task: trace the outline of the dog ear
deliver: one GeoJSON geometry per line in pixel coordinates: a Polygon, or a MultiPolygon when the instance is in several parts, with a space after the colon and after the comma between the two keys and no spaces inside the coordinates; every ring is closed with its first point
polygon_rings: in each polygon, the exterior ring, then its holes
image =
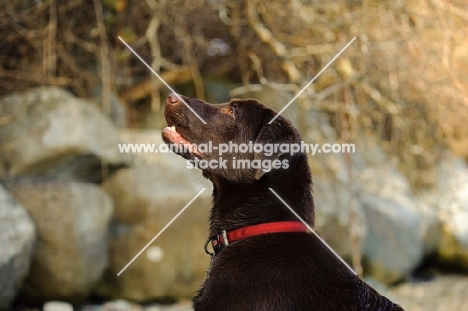
{"type": "MultiPolygon", "coordinates": [[[[270,165],[275,160],[279,159],[284,153],[280,149],[281,144],[300,144],[300,137],[298,132],[288,119],[278,116],[270,125],[269,122],[277,115],[272,109],[267,109],[264,115],[262,123],[258,134],[255,140],[254,144],[259,144],[263,146],[263,152],[254,152],[254,160],[259,160],[263,163],[264,160],[270,160],[270,165]],[[273,147],[272,150],[266,151],[267,147],[273,147]]],[[[270,172],[264,168],[259,168],[253,173],[256,180],[260,179],[264,174],[270,172]]]]}

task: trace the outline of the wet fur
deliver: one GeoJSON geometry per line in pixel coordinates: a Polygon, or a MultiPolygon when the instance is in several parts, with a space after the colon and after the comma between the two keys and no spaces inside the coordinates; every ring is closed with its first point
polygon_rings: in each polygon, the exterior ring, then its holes
{"type": "MultiPolygon", "coordinates": [[[[347,269],[314,235],[305,233],[277,233],[255,236],[232,243],[215,256],[210,274],[193,300],[193,306],[196,311],[212,311],[219,310],[230,311],[269,310],[273,311],[348,310],[404,310],[379,294],[347,269]]],[[[314,204],[311,190],[312,178],[305,154],[288,155],[279,153],[268,157],[262,154],[225,154],[222,158],[288,160],[289,169],[277,169],[266,173],[261,170],[249,169],[240,170],[230,168],[221,170],[205,169],[202,174],[213,182],[213,205],[210,217],[210,236],[222,230],[231,230],[250,225],[275,221],[298,220],[267,188],[272,188],[312,227],[314,222],[314,204]]],[[[301,143],[300,135],[289,120],[280,116],[271,125],[267,124],[277,113],[253,99],[241,100],[237,98],[226,104],[211,105],[197,99],[182,97],[206,122],[205,126],[183,103],[167,104],[165,114],[168,124],[176,126],[178,133],[193,144],[206,143],[211,140],[214,145],[231,141],[238,143],[253,141],[259,143],[301,143]]],[[[194,158],[217,159],[219,154],[209,154],[195,155],[186,153],[181,155],[189,160],[194,158]]],[[[173,143],[163,133],[163,139],[169,144],[173,143]]]]}

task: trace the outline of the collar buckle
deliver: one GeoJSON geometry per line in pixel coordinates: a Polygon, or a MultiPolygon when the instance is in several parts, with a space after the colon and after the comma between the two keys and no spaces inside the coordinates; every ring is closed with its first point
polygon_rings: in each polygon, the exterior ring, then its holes
{"type": "Polygon", "coordinates": [[[211,256],[213,256],[220,252],[224,247],[229,245],[230,244],[228,238],[226,230],[223,230],[218,233],[212,236],[205,242],[204,249],[207,254],[211,256]],[[208,251],[208,245],[211,241],[213,252],[208,251]]]}

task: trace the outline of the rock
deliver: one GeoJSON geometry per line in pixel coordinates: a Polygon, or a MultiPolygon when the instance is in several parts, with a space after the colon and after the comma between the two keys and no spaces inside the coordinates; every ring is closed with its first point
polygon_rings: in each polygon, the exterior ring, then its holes
{"type": "Polygon", "coordinates": [[[7,190],[0,185],[0,243],[1,247],[0,256],[0,310],[8,309],[13,301],[20,286],[29,269],[31,256],[36,235],[34,226],[28,214],[21,205],[17,203],[7,190]]]}
{"type": "Polygon", "coordinates": [[[422,221],[418,230],[423,239],[423,246],[424,258],[433,257],[434,254],[437,254],[438,249],[441,239],[442,232],[441,231],[440,221],[437,210],[434,206],[426,203],[426,200],[419,196],[416,196],[414,200],[415,206],[421,217],[422,221]]]}
{"type": "Polygon", "coordinates": [[[0,158],[0,173],[7,176],[35,176],[52,177],[64,180],[101,181],[101,163],[109,164],[111,169],[121,166],[125,163],[125,155],[121,154],[117,146],[118,140],[118,133],[111,121],[92,104],[84,100],[76,98],[64,91],[55,87],[40,87],[21,94],[13,94],[0,99],[0,111],[11,119],[10,123],[2,126],[2,134],[0,138],[0,145],[4,150],[0,158]]]}
{"type": "Polygon", "coordinates": [[[203,247],[208,235],[208,219],[211,206],[211,184],[201,179],[201,172],[197,170],[142,167],[120,170],[106,182],[103,186],[111,195],[116,203],[115,207],[113,233],[110,251],[110,263],[104,277],[97,290],[98,295],[113,298],[121,298],[137,301],[147,301],[162,297],[192,297],[203,280],[210,258],[205,254],[203,247]],[[203,187],[207,188],[143,253],[118,276],[117,275],[163,228],[203,187]]]}
{"type": "Polygon", "coordinates": [[[39,304],[49,300],[59,300],[75,303],[86,297],[100,277],[107,262],[107,241],[108,225],[113,211],[112,199],[98,187],[92,184],[51,182],[36,182],[29,180],[9,181],[6,186],[23,206],[27,209],[37,229],[38,241],[29,273],[21,290],[21,297],[23,301],[39,304]]]}
{"type": "MultiPolygon", "coordinates": [[[[399,173],[396,165],[374,141],[355,141],[356,152],[348,155],[331,153],[314,155],[311,159],[311,165],[314,175],[314,193],[316,205],[316,226],[325,239],[340,255],[346,259],[360,251],[364,259],[364,272],[387,284],[392,284],[407,277],[422,262],[425,253],[434,252],[438,239],[438,221],[433,212],[422,210],[415,200],[408,183],[403,175],[399,173]],[[350,237],[353,232],[354,238],[350,237]]],[[[333,131],[325,124],[317,119],[317,128],[308,132],[306,139],[318,144],[338,142],[333,131]]]]}
{"type": "MultiPolygon", "coordinates": [[[[362,207],[358,202],[354,182],[349,180],[346,165],[346,159],[343,154],[323,153],[312,154],[309,151],[309,162],[312,171],[315,208],[315,229],[334,250],[344,259],[351,263],[356,254],[359,256],[363,251],[363,244],[366,234],[365,218],[362,207]]],[[[306,119],[315,125],[303,134],[303,141],[310,144],[317,144],[332,143],[337,142],[336,134],[333,128],[316,112],[309,112],[306,119]]]]}
{"type": "Polygon", "coordinates": [[[73,306],[70,304],[66,302],[54,301],[48,301],[50,302],[46,302],[43,306],[43,311],[73,311],[73,306]]]}
{"type": "Polygon", "coordinates": [[[378,280],[387,284],[392,284],[405,279],[421,263],[424,253],[423,237],[420,234],[418,228],[420,228],[422,220],[419,214],[415,208],[411,208],[412,203],[408,202],[405,204],[389,198],[368,195],[363,197],[361,201],[363,205],[367,222],[367,230],[368,234],[365,241],[365,271],[374,277],[378,280]]]}
{"type": "Polygon", "coordinates": [[[422,261],[426,250],[430,249],[424,243],[426,235],[437,236],[437,219],[423,216],[416,202],[406,179],[398,170],[395,163],[372,141],[356,143],[356,148],[360,152],[354,155],[353,161],[356,173],[355,178],[359,201],[363,208],[366,216],[367,232],[364,249],[364,271],[385,284],[393,284],[404,279],[414,271],[422,261]]]}
{"type": "Polygon", "coordinates": [[[102,305],[102,311],[140,311],[144,309],[140,306],[135,304],[133,304],[125,300],[119,299],[120,300],[111,301],[107,302],[102,305]]]}
{"type": "MultiPolygon", "coordinates": [[[[333,181],[322,176],[314,180],[314,198],[316,209],[316,214],[315,229],[323,238],[342,258],[351,262],[353,254],[353,242],[350,237],[350,230],[356,230],[355,233],[359,241],[363,241],[366,235],[365,216],[361,207],[353,202],[352,198],[350,198],[344,183],[338,180],[333,181]],[[350,218],[350,209],[352,209],[353,214],[350,218]]],[[[358,253],[363,251],[363,242],[356,245],[358,253]]]]}
{"type": "Polygon", "coordinates": [[[438,206],[441,221],[442,232],[438,252],[439,261],[444,265],[448,265],[452,268],[461,269],[468,273],[468,174],[468,166],[463,160],[447,154],[444,159],[440,164],[439,171],[438,189],[432,198],[434,203],[438,206]]]}

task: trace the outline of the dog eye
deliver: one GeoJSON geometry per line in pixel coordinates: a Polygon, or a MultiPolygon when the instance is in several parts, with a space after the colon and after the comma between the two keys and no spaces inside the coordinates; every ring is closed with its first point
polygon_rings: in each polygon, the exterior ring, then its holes
{"type": "Polygon", "coordinates": [[[221,112],[224,114],[234,115],[234,108],[232,107],[228,107],[230,108],[225,108],[221,109],[221,112]]]}

